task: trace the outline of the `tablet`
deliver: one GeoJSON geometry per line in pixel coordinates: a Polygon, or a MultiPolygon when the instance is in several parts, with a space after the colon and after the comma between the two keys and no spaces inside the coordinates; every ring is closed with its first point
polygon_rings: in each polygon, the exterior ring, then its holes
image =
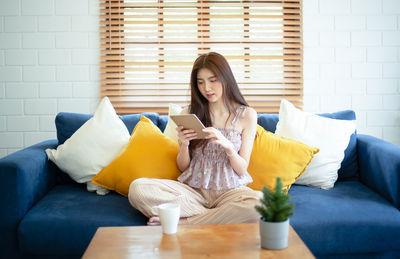
{"type": "Polygon", "coordinates": [[[197,139],[203,139],[208,135],[201,130],[205,128],[205,127],[195,114],[184,114],[180,115],[170,115],[170,117],[178,126],[182,126],[186,129],[192,129],[196,131],[197,135],[197,139]]]}

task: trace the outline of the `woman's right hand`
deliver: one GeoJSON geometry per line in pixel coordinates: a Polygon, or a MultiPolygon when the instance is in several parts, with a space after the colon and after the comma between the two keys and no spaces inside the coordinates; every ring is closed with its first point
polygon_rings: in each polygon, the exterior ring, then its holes
{"type": "Polygon", "coordinates": [[[190,141],[197,138],[197,134],[194,130],[190,129],[184,129],[183,126],[178,126],[176,129],[178,133],[178,142],[181,147],[181,145],[185,146],[189,146],[190,141]]]}

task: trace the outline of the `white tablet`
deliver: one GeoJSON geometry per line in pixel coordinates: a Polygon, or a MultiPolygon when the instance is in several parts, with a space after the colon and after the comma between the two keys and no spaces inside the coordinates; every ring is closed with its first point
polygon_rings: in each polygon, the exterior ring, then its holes
{"type": "Polygon", "coordinates": [[[208,135],[201,130],[205,128],[205,127],[195,114],[184,114],[180,115],[170,115],[170,117],[178,126],[182,126],[186,129],[192,129],[196,131],[197,135],[197,139],[203,139],[208,135]]]}

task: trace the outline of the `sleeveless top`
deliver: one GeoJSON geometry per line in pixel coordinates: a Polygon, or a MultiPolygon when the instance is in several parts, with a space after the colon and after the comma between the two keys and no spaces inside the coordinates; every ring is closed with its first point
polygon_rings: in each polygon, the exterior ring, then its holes
{"type": "MultiPolygon", "coordinates": [[[[203,145],[198,147],[193,150],[192,158],[189,166],[178,178],[179,181],[195,188],[211,190],[224,190],[233,189],[247,184],[253,181],[251,177],[247,172],[240,176],[232,169],[229,158],[226,153],[223,147],[218,144],[207,143],[203,149],[203,145]]],[[[240,106],[235,112],[235,116],[232,122],[233,128],[217,128],[227,139],[233,143],[235,152],[239,152],[241,145],[241,132],[235,129],[241,110],[244,117],[247,106],[240,106]]]]}

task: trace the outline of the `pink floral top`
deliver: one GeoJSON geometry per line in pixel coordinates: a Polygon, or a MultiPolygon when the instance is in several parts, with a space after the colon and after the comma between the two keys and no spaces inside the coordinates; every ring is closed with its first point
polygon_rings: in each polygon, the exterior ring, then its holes
{"type": "MultiPolygon", "coordinates": [[[[251,177],[247,172],[240,177],[232,168],[228,157],[223,147],[217,144],[207,143],[205,147],[197,147],[193,152],[191,161],[189,167],[178,177],[178,181],[187,184],[192,187],[196,188],[212,190],[224,190],[233,189],[247,184],[253,181],[251,177]]],[[[234,128],[228,128],[226,129],[218,128],[225,137],[233,143],[235,151],[238,152],[241,146],[241,132],[240,132],[234,128]]],[[[244,109],[243,114],[246,108],[245,106],[240,106],[236,112],[236,115],[232,122],[232,126],[236,126],[237,118],[240,113],[240,109],[244,109]]]]}

